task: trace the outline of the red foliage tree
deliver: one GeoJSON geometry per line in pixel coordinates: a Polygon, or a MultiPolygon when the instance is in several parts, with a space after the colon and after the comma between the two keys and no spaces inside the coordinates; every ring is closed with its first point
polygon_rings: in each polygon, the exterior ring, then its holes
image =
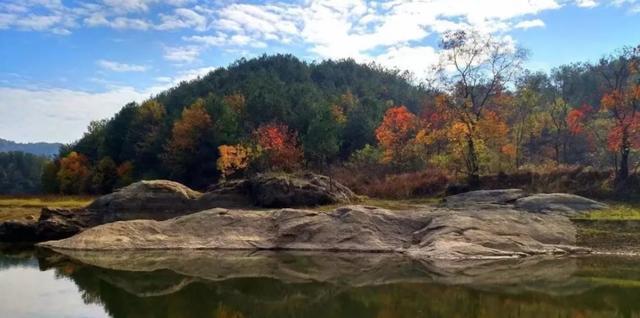
{"type": "Polygon", "coordinates": [[[388,163],[394,161],[401,161],[403,149],[415,135],[418,127],[418,118],[404,106],[398,106],[387,110],[382,122],[375,132],[377,139],[384,151],[383,161],[388,163]]]}
{"type": "Polygon", "coordinates": [[[258,150],[261,154],[260,157],[264,158],[265,162],[270,170],[293,170],[299,167],[303,157],[303,153],[299,145],[297,133],[284,124],[272,123],[262,125],[254,131],[254,138],[258,146],[258,150]]]}

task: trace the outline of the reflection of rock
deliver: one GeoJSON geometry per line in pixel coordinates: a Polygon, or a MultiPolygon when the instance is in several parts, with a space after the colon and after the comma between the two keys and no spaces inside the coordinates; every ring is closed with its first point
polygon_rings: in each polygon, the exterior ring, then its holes
{"type": "Polygon", "coordinates": [[[70,256],[48,255],[43,251],[37,255],[42,263],[42,253],[47,260],[58,259],[53,265],[56,269],[56,276],[71,279],[80,292],[66,297],[81,297],[87,303],[100,304],[111,317],[209,317],[223,309],[234,317],[425,317],[570,317],[579,314],[588,317],[636,316],[640,311],[640,304],[637,300],[639,271],[636,257],[622,264],[618,259],[604,258],[557,258],[545,256],[504,260],[413,260],[400,254],[288,252],[260,251],[256,252],[195,250],[150,251],[63,251],[70,256]]]}
{"type": "MultiPolygon", "coordinates": [[[[269,278],[288,283],[326,283],[358,287],[404,283],[430,283],[450,285],[462,285],[479,289],[518,293],[528,291],[538,291],[553,294],[565,294],[562,288],[577,283],[571,278],[577,269],[575,259],[542,256],[524,259],[494,260],[434,260],[417,262],[398,254],[287,252],[262,251],[258,252],[182,250],[178,251],[131,251],[125,252],[61,251],[70,257],[85,264],[108,270],[121,272],[123,276],[105,279],[140,296],[156,295],[184,287],[195,280],[216,281],[244,278],[269,278]],[[144,273],[156,273],[164,278],[156,280],[163,283],[153,291],[153,281],[147,282],[144,277],[150,276],[144,273]],[[177,273],[187,279],[171,278],[166,271],[177,273]]],[[[570,293],[583,291],[585,287],[583,283],[580,290],[567,289],[570,293]]]]}
{"type": "Polygon", "coordinates": [[[398,252],[421,258],[438,258],[447,259],[515,257],[542,254],[556,254],[580,252],[585,250],[570,245],[575,243],[575,228],[569,220],[563,217],[548,215],[538,215],[506,209],[491,210],[486,212],[434,210],[394,212],[380,208],[361,206],[340,207],[330,212],[287,209],[268,211],[254,211],[214,209],[161,222],[144,220],[111,223],[90,229],[66,240],[44,242],[41,246],[62,249],[109,250],[145,249],[237,249],[258,250],[265,249],[388,252],[398,252]]]}

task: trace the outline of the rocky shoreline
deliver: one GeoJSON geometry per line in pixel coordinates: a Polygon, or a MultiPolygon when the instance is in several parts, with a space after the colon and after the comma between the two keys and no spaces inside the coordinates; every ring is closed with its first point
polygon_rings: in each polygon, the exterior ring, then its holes
{"type": "MultiPolygon", "coordinates": [[[[44,241],[39,246],[61,250],[87,250],[102,251],[185,249],[238,250],[305,250],[310,251],[400,253],[415,259],[475,259],[518,258],[537,255],[564,255],[589,253],[591,249],[577,246],[577,229],[568,217],[592,210],[604,208],[604,204],[578,196],[566,194],[529,194],[517,189],[474,191],[447,197],[441,205],[426,205],[403,211],[392,211],[373,206],[349,204],[358,199],[350,190],[322,176],[309,175],[292,178],[280,175],[227,183],[215,186],[206,193],[198,193],[182,185],[168,181],[143,181],[97,199],[85,209],[74,211],[46,210],[33,227],[36,241],[44,241]],[[330,211],[288,208],[266,210],[266,206],[280,206],[284,204],[309,206],[336,203],[347,204],[330,211]]],[[[12,223],[2,223],[0,227],[0,240],[21,232],[10,232],[12,223]]]]}

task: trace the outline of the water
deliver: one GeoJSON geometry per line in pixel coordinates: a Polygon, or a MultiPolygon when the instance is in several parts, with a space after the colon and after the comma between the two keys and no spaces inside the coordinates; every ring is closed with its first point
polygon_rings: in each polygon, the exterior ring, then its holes
{"type": "Polygon", "coordinates": [[[0,317],[208,317],[223,318],[262,317],[565,317],[640,317],[640,259],[619,257],[543,258],[509,261],[444,262],[417,262],[398,255],[378,254],[323,254],[319,253],[178,251],[101,253],[95,252],[79,252],[63,255],[44,250],[5,249],[0,254],[0,317]]]}

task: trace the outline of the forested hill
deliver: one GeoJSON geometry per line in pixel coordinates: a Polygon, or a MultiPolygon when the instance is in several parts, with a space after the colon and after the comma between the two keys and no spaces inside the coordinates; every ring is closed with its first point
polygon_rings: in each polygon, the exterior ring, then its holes
{"type": "Polygon", "coordinates": [[[21,151],[22,152],[38,155],[51,157],[52,156],[57,155],[62,144],[58,143],[46,143],[42,142],[34,143],[18,143],[0,138],[0,153],[7,152],[21,151]]]}
{"type": "Polygon", "coordinates": [[[629,178],[640,166],[640,47],[623,49],[594,63],[576,63],[555,68],[549,73],[531,73],[519,67],[526,56],[516,51],[502,51],[507,45],[493,42],[483,46],[487,61],[476,62],[474,41],[495,41],[491,39],[474,39],[474,34],[456,33],[442,45],[451,51],[449,63],[470,63],[465,67],[441,66],[444,88],[440,91],[430,91],[418,85],[406,74],[372,65],[360,65],[351,60],[305,63],[290,55],[265,56],[249,60],[240,60],[226,68],[221,68],[199,79],[184,83],[140,104],[127,104],[111,119],[91,123],[86,134],[77,142],[63,147],[58,159],[47,165],[42,180],[46,191],[69,193],[89,192],[103,193],[141,178],[168,178],[201,189],[223,177],[230,178],[256,172],[310,169],[333,172],[342,179],[361,173],[366,181],[375,175],[384,181],[388,175],[426,171],[437,172],[435,180],[445,181],[464,174],[469,184],[478,185],[481,175],[517,172],[522,169],[542,170],[567,165],[589,166],[599,170],[614,169],[616,189],[626,189],[629,178]],[[467,62],[455,60],[469,55],[467,62]],[[348,169],[342,173],[336,172],[343,166],[348,169]]]}
{"type": "MultiPolygon", "coordinates": [[[[394,105],[405,105],[411,110],[417,112],[428,93],[412,83],[406,74],[372,65],[362,65],[350,60],[306,63],[290,55],[276,55],[247,60],[242,59],[225,68],[220,68],[199,79],[183,83],[139,105],[134,103],[127,105],[111,119],[92,123],[87,132],[79,141],[62,149],[62,157],[75,152],[91,171],[86,174],[99,174],[98,179],[116,168],[121,178],[170,178],[198,187],[213,183],[220,175],[216,166],[220,145],[249,144],[259,130],[266,134],[280,132],[304,158],[300,161],[309,166],[319,166],[345,157],[368,144],[376,144],[375,131],[386,110],[394,105]]],[[[66,180],[58,175],[62,192],[74,192],[90,186],[76,180],[66,180]]],[[[107,189],[115,181],[108,181],[107,189]]]]}

